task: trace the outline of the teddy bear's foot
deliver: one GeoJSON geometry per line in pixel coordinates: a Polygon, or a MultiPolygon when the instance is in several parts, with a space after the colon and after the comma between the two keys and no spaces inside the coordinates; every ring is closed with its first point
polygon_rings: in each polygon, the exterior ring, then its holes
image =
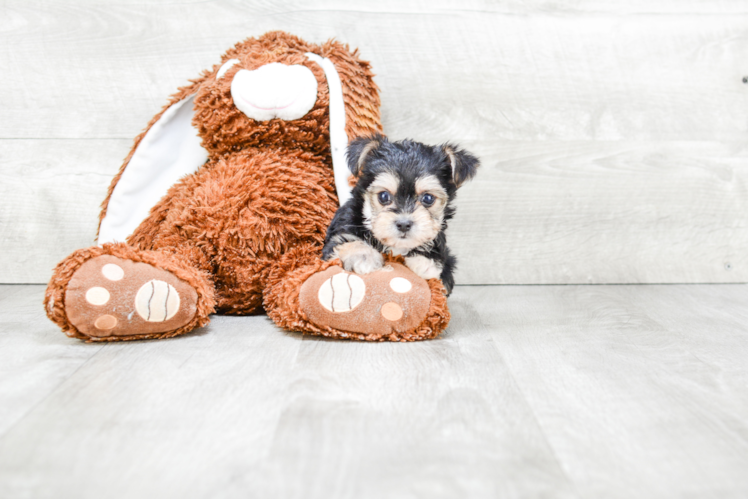
{"type": "Polygon", "coordinates": [[[402,264],[391,262],[382,269],[369,274],[361,275],[347,272],[339,266],[333,266],[311,276],[301,287],[299,298],[301,308],[311,322],[319,327],[327,327],[340,331],[363,335],[350,335],[350,337],[367,339],[414,340],[432,337],[438,333],[431,335],[417,331],[430,312],[432,292],[427,281],[419,277],[402,264]]]}
{"type": "Polygon", "coordinates": [[[180,329],[192,321],[196,314],[198,295],[194,288],[171,273],[148,264],[108,255],[102,255],[85,261],[74,273],[67,286],[64,303],[68,321],[83,335],[96,339],[118,339],[144,335],[148,337],[160,336],[180,329]]]}

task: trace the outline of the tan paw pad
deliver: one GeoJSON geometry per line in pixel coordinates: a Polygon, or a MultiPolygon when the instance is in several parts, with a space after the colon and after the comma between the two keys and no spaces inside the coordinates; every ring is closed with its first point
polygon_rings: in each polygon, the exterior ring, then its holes
{"type": "Polygon", "coordinates": [[[108,255],[103,255],[84,262],[71,278],[65,293],[65,312],[70,322],[82,333],[91,337],[117,338],[168,332],[188,324],[195,316],[197,309],[197,293],[192,287],[169,272],[145,263],[132,261],[108,255]]]}
{"type": "Polygon", "coordinates": [[[426,318],[431,302],[431,291],[427,282],[399,263],[392,263],[381,270],[362,275],[346,272],[339,266],[332,266],[325,270],[312,276],[302,285],[299,298],[301,308],[311,322],[320,327],[330,327],[345,332],[359,333],[381,336],[405,332],[417,327],[426,318]]]}

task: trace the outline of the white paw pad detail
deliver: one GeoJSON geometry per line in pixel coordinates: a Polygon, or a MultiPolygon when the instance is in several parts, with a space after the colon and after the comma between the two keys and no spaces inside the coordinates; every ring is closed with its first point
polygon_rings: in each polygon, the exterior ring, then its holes
{"type": "Polygon", "coordinates": [[[124,276],[124,270],[119,266],[115,264],[110,263],[103,266],[101,270],[102,274],[109,280],[113,281],[117,281],[121,280],[124,276]]]}
{"type": "Polygon", "coordinates": [[[85,296],[86,301],[93,305],[103,305],[107,303],[110,299],[110,295],[108,291],[104,288],[100,287],[93,287],[88,289],[85,296]]]}
{"type": "Polygon", "coordinates": [[[404,278],[400,277],[395,277],[390,281],[389,285],[392,290],[398,293],[406,293],[410,291],[412,287],[411,282],[404,278]]]}
{"type": "Polygon", "coordinates": [[[179,311],[180,299],[178,293],[174,287],[163,281],[154,279],[144,284],[139,290],[135,298],[135,307],[138,314],[144,319],[149,322],[161,322],[172,318],[179,311]]]}
{"type": "Polygon", "coordinates": [[[366,289],[366,285],[362,279],[354,274],[340,273],[325,281],[320,288],[318,294],[318,299],[321,305],[330,312],[347,312],[352,310],[360,304],[364,297],[366,289]]]}

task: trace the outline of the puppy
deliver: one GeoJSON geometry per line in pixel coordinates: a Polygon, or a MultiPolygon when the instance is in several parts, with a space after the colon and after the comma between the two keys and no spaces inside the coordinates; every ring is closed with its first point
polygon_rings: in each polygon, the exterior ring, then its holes
{"type": "Polygon", "coordinates": [[[379,270],[383,265],[382,252],[405,256],[405,263],[414,273],[425,279],[440,278],[449,294],[453,289],[456,260],[447,247],[445,232],[448,220],[453,217],[455,210],[452,204],[458,188],[475,175],[480,162],[473,155],[453,145],[431,146],[408,140],[391,142],[384,136],[376,135],[372,137],[355,139],[349,146],[347,158],[349,169],[358,180],[352,192],[352,198],[337,211],[328,229],[323,250],[323,259],[339,258],[347,271],[364,274],[379,270]]]}

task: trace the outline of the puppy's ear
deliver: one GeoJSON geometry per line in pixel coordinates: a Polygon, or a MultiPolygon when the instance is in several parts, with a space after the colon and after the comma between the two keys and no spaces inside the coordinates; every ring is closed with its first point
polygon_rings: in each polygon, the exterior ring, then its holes
{"type": "Polygon", "coordinates": [[[368,137],[361,137],[354,140],[348,145],[347,156],[348,168],[354,176],[358,176],[365,162],[367,156],[375,149],[388,140],[378,133],[368,137]]]}
{"type": "Polygon", "coordinates": [[[445,144],[442,148],[448,159],[451,165],[452,177],[455,186],[459,188],[465,182],[471,179],[475,175],[480,164],[479,160],[472,154],[451,144],[445,144]]]}

